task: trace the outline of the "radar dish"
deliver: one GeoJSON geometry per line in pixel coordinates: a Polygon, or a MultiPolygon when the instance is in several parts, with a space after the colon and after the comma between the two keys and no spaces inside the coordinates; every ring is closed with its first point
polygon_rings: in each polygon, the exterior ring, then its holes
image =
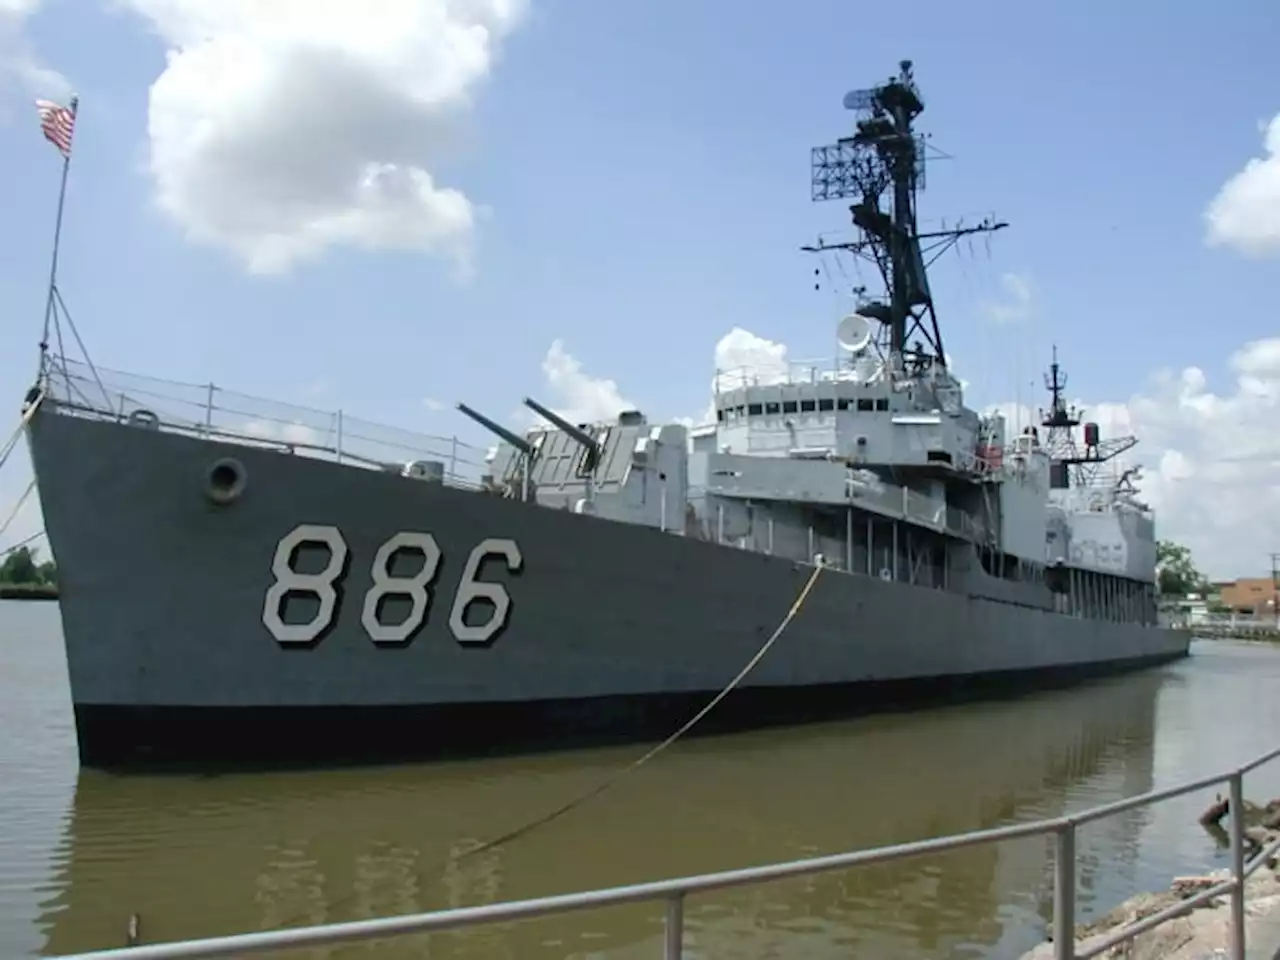
{"type": "Polygon", "coordinates": [[[859,353],[867,348],[872,338],[872,332],[868,320],[859,314],[851,314],[846,316],[839,322],[836,333],[836,337],[840,348],[850,353],[859,353]]]}

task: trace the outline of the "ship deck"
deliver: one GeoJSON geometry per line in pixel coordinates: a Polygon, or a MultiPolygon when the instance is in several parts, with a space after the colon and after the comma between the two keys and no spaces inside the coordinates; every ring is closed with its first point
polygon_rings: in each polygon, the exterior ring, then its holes
{"type": "Polygon", "coordinates": [[[162,431],[268,449],[367,469],[399,471],[406,463],[430,459],[444,464],[444,483],[463,488],[478,488],[485,450],[456,437],[416,432],[355,417],[340,409],[328,411],[232,391],[212,383],[200,384],[157,378],[61,359],[49,374],[45,394],[58,414],[122,423],[154,418],[155,427],[162,431]]]}

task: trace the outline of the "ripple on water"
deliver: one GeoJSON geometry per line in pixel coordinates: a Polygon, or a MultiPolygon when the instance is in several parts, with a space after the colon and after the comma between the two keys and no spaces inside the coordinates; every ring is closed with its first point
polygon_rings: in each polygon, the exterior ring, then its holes
{"type": "MultiPolygon", "coordinates": [[[[77,771],[61,647],[30,618],[25,631],[5,628],[6,607],[0,604],[0,646],[9,665],[0,681],[0,798],[0,956],[26,956],[120,945],[128,914],[141,911],[146,939],[157,940],[486,902],[853,849],[1005,823],[1052,817],[1190,777],[1269,747],[1278,708],[1239,707],[1274,685],[1280,661],[1269,653],[1217,645],[1188,663],[1105,684],[1009,702],[683,743],[608,794],[514,844],[458,861],[450,857],[559,806],[638,754],[634,748],[541,757],[371,769],[204,777],[118,777],[77,771]]],[[[691,943],[703,955],[935,957],[1006,957],[1040,940],[1051,901],[1050,840],[1033,838],[842,874],[827,874],[693,898],[687,908],[691,943]]],[[[1214,861],[1214,848],[1193,826],[1199,798],[1180,805],[1128,813],[1082,830],[1078,846],[1082,909],[1103,911],[1134,891],[1214,861]]],[[[660,943],[660,909],[639,906],[433,938],[433,957],[646,957],[660,943]]],[[[376,948],[386,957],[421,955],[419,939],[376,948]]]]}

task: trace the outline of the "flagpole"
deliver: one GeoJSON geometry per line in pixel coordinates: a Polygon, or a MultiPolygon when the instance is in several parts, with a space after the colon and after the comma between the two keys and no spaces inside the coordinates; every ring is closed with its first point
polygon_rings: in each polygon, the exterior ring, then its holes
{"type": "MultiPolygon", "coordinates": [[[[55,308],[56,283],[61,233],[68,177],[72,152],[69,148],[65,154],[61,176],[55,221],[51,258],[51,266],[44,323],[40,346],[40,368],[43,375],[48,347],[49,334],[55,308]]],[[[78,111],[78,96],[73,96],[68,104],[72,119],[72,138],[74,138],[74,124],[78,111]]]]}

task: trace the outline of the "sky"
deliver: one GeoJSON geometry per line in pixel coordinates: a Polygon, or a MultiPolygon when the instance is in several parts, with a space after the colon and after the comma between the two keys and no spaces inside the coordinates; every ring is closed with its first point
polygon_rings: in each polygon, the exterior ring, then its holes
{"type": "MultiPolygon", "coordinates": [[[[80,96],[57,286],[98,366],[280,399],[485,446],[490,439],[452,407],[459,400],[518,427],[525,394],[580,420],[638,407],[655,419],[704,417],[716,368],[833,355],[835,322],[848,311],[855,267],[801,253],[799,246],[849,229],[843,205],[809,201],[809,149],[852,132],[843,93],[882,82],[911,57],[927,108],[919,123],[946,158],[930,161],[920,214],[926,225],[994,215],[1011,225],[988,240],[960,244],[931,274],[947,351],[974,407],[1001,406],[1023,423],[1045,399],[1041,376],[1056,343],[1071,396],[1111,435],[1133,433],[1159,535],[1188,545],[1200,567],[1216,578],[1267,574],[1280,538],[1280,321],[1271,300],[1280,274],[1280,9],[1267,0],[1218,4],[953,2],[920,0],[900,25],[884,20],[884,4],[813,0],[787,6],[698,0],[0,0],[0,381],[17,407],[35,372],[62,158],[40,135],[33,99],[80,96]]],[[[31,480],[22,446],[0,470],[0,521],[31,480]]],[[[38,503],[29,501],[0,544],[40,529],[38,503]]]]}

